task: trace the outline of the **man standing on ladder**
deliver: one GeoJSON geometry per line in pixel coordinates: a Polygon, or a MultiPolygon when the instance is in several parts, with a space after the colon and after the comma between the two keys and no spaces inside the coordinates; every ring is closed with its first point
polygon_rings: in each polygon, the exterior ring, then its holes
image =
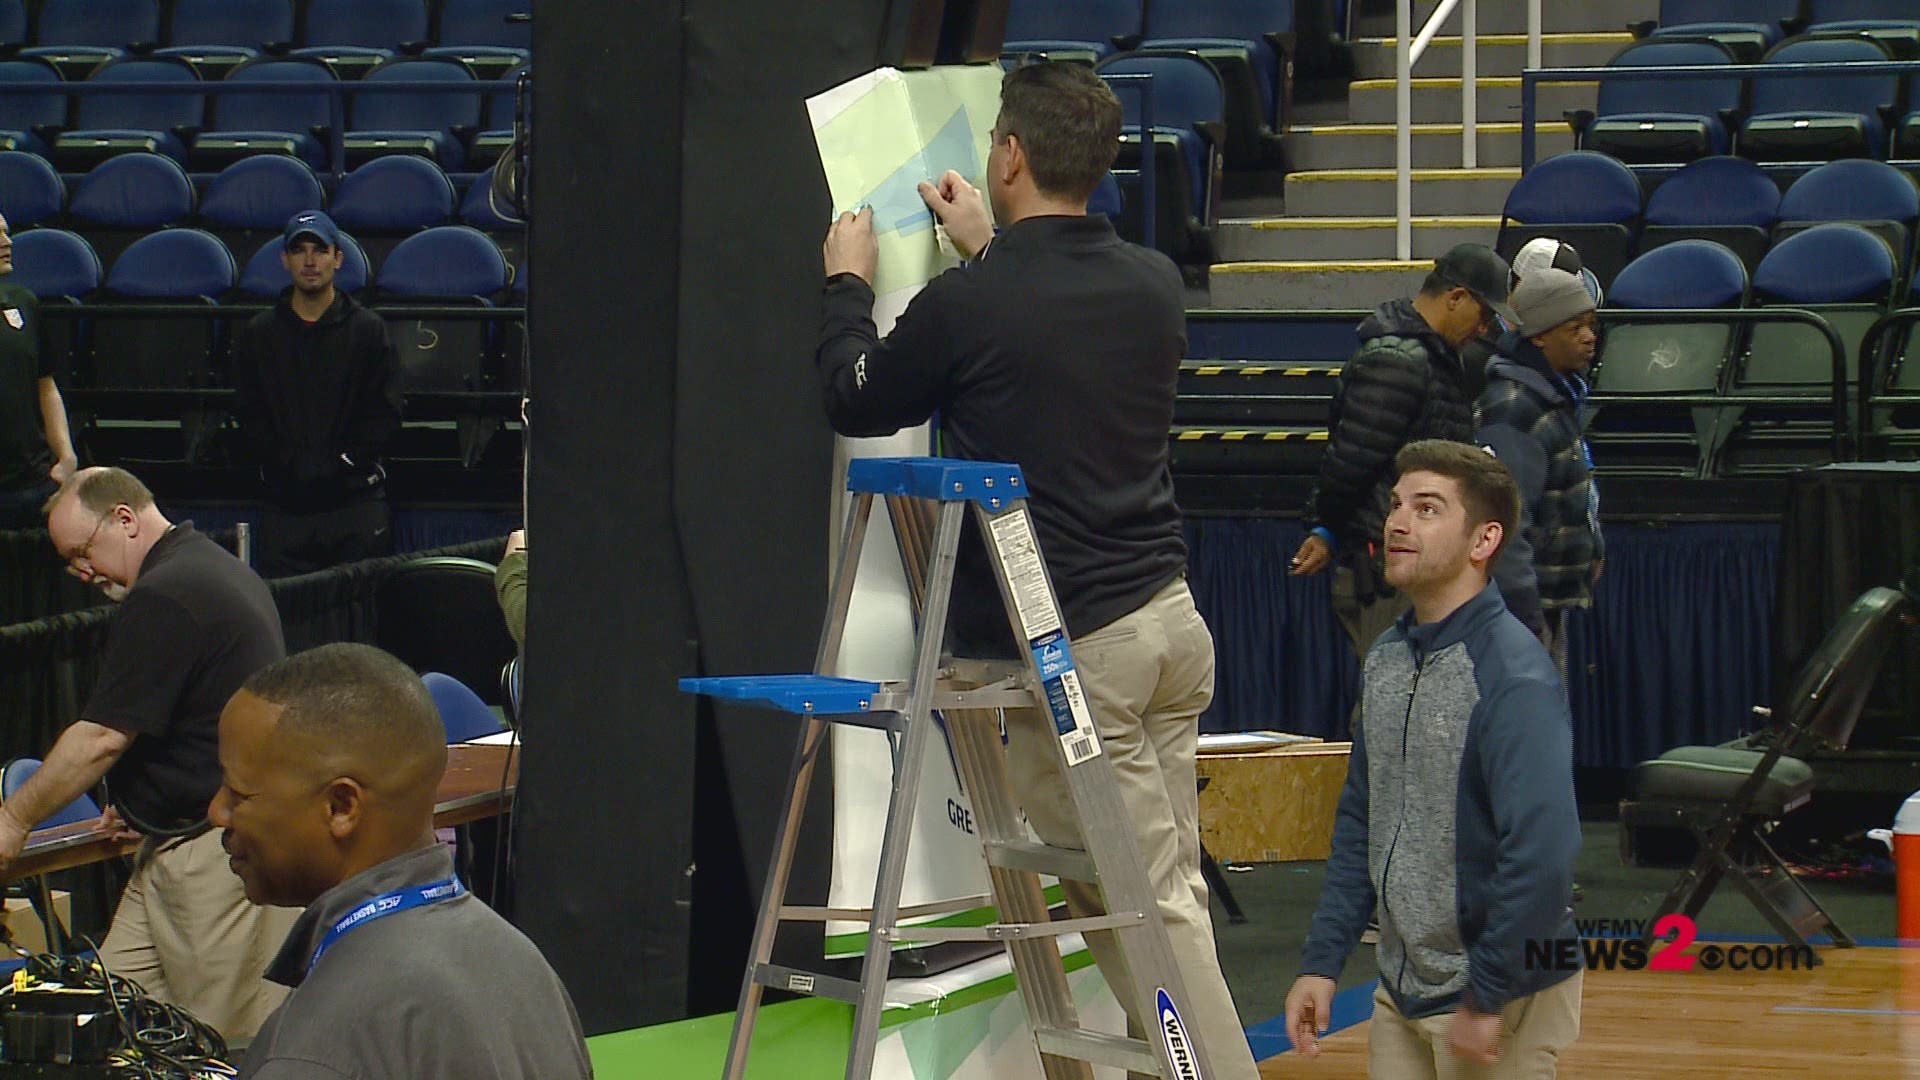
{"type": "MultiPolygon", "coordinates": [[[[1018,463],[1028,480],[1029,504],[1100,736],[1114,767],[1190,1000],[1190,1026],[1205,1047],[1215,1080],[1256,1080],[1257,1070],[1217,958],[1200,860],[1195,762],[1199,717],[1213,696],[1214,644],[1185,584],[1187,551],[1169,472],[1167,443],[1185,334],[1181,277],[1164,255],[1121,241],[1106,218],[1086,214],[1087,199],[1113,165],[1121,124],[1121,105],[1108,87],[1083,67],[1045,62],[1008,73],[987,166],[988,192],[1002,229],[997,238],[980,192],[953,171],[920,192],[967,262],[930,282],[881,340],[871,318],[877,251],[870,210],[840,216],[825,240],[824,327],[816,358],[830,422],[845,437],[880,436],[941,416],[942,450],[952,457],[1018,463]]],[[[1007,714],[1009,771],[1018,797],[1040,839],[1053,846],[1084,848],[1065,778],[1058,772],[1055,729],[1038,710],[1012,710],[1007,714]]],[[[1018,657],[983,544],[963,542],[956,571],[949,636],[957,655],[1018,657]]],[[[1153,1030],[1111,935],[1088,933],[1089,947],[1136,1029],[1153,1030]]],[[[1075,916],[1105,911],[1097,886],[1062,881],[1075,916]]]]}

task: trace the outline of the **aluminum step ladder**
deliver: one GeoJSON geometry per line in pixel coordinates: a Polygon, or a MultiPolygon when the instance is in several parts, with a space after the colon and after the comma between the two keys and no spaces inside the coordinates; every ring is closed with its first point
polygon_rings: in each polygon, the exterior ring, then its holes
{"type": "Polygon", "coordinates": [[[995,941],[1006,945],[1047,1080],[1091,1080],[1093,1065],[1109,1065],[1168,1080],[1201,1080],[1211,1074],[1186,1021],[1188,999],[1113,772],[1095,730],[1029,513],[1019,466],[932,458],[872,458],[851,461],[847,486],[852,495],[813,674],[684,679],[682,690],[793,713],[804,717],[735,1020],[723,1077],[743,1080],[765,988],[838,999],[855,1006],[847,1080],[868,1080],[872,1073],[892,949],[900,942],[995,941]],[[870,910],[789,905],[785,893],[816,757],[833,722],[884,730],[892,750],[895,772],[870,910]],[[939,712],[981,835],[992,888],[990,896],[901,908],[900,901],[923,752],[939,712]],[[920,611],[911,681],[876,682],[827,676],[837,662],[861,551],[876,497],[887,501],[920,611]],[[1053,746],[1077,811],[1086,851],[1052,847],[1033,841],[1010,787],[997,716],[1006,708],[1044,708],[1059,735],[1053,746]],[[956,559],[968,508],[979,523],[1015,637],[1026,645],[1024,661],[999,664],[941,658],[956,559]],[[1145,1041],[1081,1029],[1057,944],[1058,935],[1112,930],[1135,983],[1114,993],[1131,996],[1149,1030],[1145,1041]],[[783,921],[867,920],[870,930],[858,980],[771,963],[776,930],[783,921]],[[1101,884],[1109,914],[1051,922],[1040,879],[1044,875],[1101,884]],[[976,927],[909,926],[899,921],[966,910],[991,901],[997,921],[976,927]]]}

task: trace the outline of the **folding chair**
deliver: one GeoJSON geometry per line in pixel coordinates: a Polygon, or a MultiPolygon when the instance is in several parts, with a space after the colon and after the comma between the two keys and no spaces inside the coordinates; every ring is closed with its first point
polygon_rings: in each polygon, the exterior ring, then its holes
{"type": "MultiPolygon", "coordinates": [[[[45,874],[35,878],[36,892],[32,899],[44,929],[48,950],[55,955],[64,955],[66,946],[65,928],[61,927],[53,907],[51,891],[45,874]]],[[[43,762],[37,759],[24,757],[12,760],[0,769],[0,802],[12,797],[37,771],[43,762]]],[[[101,811],[90,796],[82,795],[65,808],[40,823],[40,829],[74,824],[99,818],[101,811]]]]}

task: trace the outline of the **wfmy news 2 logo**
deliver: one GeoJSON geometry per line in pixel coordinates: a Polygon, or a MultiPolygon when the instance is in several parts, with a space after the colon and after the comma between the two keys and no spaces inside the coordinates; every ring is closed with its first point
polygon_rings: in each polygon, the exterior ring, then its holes
{"type": "Polygon", "coordinates": [[[1578,939],[1527,940],[1523,962],[1527,970],[1572,971],[1577,969],[1678,972],[1701,970],[1757,971],[1813,969],[1817,961],[1811,947],[1777,943],[1701,944],[1696,952],[1687,951],[1697,940],[1698,930],[1694,918],[1677,913],[1665,915],[1653,923],[1650,935],[1644,919],[1575,919],[1578,939]]]}

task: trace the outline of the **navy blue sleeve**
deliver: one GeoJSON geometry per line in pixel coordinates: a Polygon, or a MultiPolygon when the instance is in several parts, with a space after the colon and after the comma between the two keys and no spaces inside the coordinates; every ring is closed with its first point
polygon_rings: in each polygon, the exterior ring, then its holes
{"type": "Polygon", "coordinates": [[[1493,576],[1510,611],[1538,636],[1545,628],[1534,564],[1537,510],[1545,488],[1546,454],[1536,439],[1503,421],[1488,422],[1485,416],[1478,437],[1482,445],[1492,449],[1513,476],[1520,491],[1521,515],[1494,564],[1493,576]]]}
{"type": "Polygon", "coordinates": [[[1356,723],[1346,779],[1337,808],[1333,836],[1322,891],[1303,950],[1301,974],[1337,979],[1373,916],[1375,900],[1368,859],[1369,786],[1363,724],[1356,723]]]}
{"type": "Polygon", "coordinates": [[[1581,837],[1572,776],[1571,721],[1565,694],[1555,677],[1523,676],[1504,680],[1478,707],[1477,760],[1489,797],[1498,848],[1484,929],[1468,952],[1470,1001],[1479,1012],[1498,1012],[1513,999],[1515,986],[1523,972],[1525,942],[1553,939],[1564,924],[1581,837]]]}

